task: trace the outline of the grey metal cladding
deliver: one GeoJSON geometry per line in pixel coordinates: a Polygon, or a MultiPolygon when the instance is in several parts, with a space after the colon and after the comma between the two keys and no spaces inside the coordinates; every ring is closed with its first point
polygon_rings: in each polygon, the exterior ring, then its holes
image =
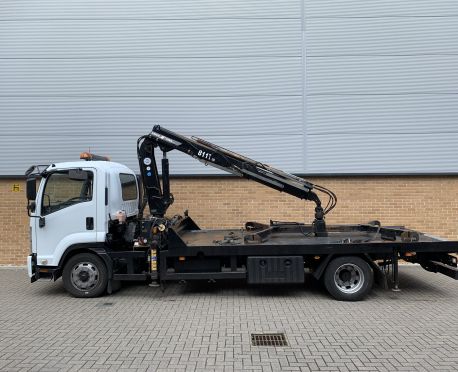
{"type": "Polygon", "coordinates": [[[356,94],[352,95],[322,95],[310,96],[306,99],[308,103],[307,118],[307,133],[312,135],[339,134],[372,134],[383,133],[387,134],[436,133],[452,133],[457,130],[458,107],[458,95],[452,94],[395,94],[379,95],[356,94]],[[334,125],[330,126],[331,121],[334,125]]]}
{"type": "Polygon", "coordinates": [[[410,174],[437,173],[439,168],[440,172],[453,173],[457,171],[456,145],[458,141],[458,133],[454,133],[398,134],[343,134],[311,135],[307,137],[306,157],[308,162],[308,172],[317,174],[323,173],[323,169],[330,173],[346,173],[350,174],[367,173],[391,173],[410,174]],[[330,151],[323,152],[323,145],[330,151]]]}
{"type": "Polygon", "coordinates": [[[377,17],[430,17],[456,15],[458,14],[458,2],[454,0],[376,0],[372,1],[364,0],[305,0],[305,9],[306,17],[340,18],[345,17],[366,17],[370,18],[377,17]]]}
{"type": "MultiPolygon", "coordinates": [[[[201,136],[212,135],[222,135],[251,136],[252,140],[259,133],[270,135],[284,134],[291,135],[302,133],[302,96],[252,96],[230,97],[205,97],[204,104],[201,97],[65,97],[20,96],[0,98],[0,109],[3,118],[2,135],[16,135],[19,128],[26,128],[31,136],[42,136],[65,135],[74,136],[89,132],[94,136],[139,136],[148,132],[156,124],[160,124],[184,134],[201,136]],[[106,125],[95,125],[95,123],[110,123],[108,134],[106,125]]],[[[129,149],[132,153],[136,149],[129,149]]]]}
{"type": "Polygon", "coordinates": [[[458,54],[456,55],[436,55],[380,56],[368,55],[362,56],[312,57],[307,60],[307,91],[310,96],[321,94],[335,95],[370,94],[377,95],[386,94],[458,94],[458,54]]]}
{"type": "MultiPolygon", "coordinates": [[[[2,129],[2,151],[15,151],[20,137],[22,152],[1,163],[0,174],[20,174],[32,162],[48,162],[75,159],[81,151],[88,150],[110,155],[113,159],[137,169],[135,147],[137,137],[148,132],[154,124],[160,124],[185,134],[202,136],[261,160],[292,171],[301,171],[303,167],[303,125],[301,4],[300,0],[233,0],[225,2],[175,0],[171,1],[127,0],[94,1],[80,0],[35,2],[27,0],[0,1],[0,122],[2,129]],[[249,136],[259,136],[259,143],[249,136]]],[[[170,154],[177,161],[171,165],[174,173],[216,173],[183,155],[170,154]]]]}
{"type": "Polygon", "coordinates": [[[458,2],[441,0],[437,1],[415,0],[398,1],[388,0],[373,1],[353,0],[309,0],[305,2],[306,96],[306,144],[307,173],[327,173],[360,174],[383,173],[456,173],[458,169],[458,125],[458,2]]]}
{"type": "Polygon", "coordinates": [[[60,59],[0,59],[0,79],[3,83],[0,91],[0,95],[43,96],[123,96],[140,97],[188,96],[199,97],[254,95],[258,96],[269,95],[300,95],[302,91],[301,80],[296,78],[301,74],[301,57],[282,57],[210,58],[180,58],[60,59]]]}
{"type": "MultiPolygon", "coordinates": [[[[66,0],[2,0],[0,8],[0,175],[21,174],[32,163],[75,159],[80,152],[89,149],[107,155],[136,169],[135,144],[137,136],[148,132],[155,123],[186,134],[200,136],[280,168],[297,173],[331,174],[336,173],[437,173],[458,171],[457,132],[458,104],[458,2],[454,0],[231,0],[225,1],[203,0],[66,0]]],[[[171,153],[172,172],[176,174],[221,174],[183,155],[171,153]]]]}
{"type": "Polygon", "coordinates": [[[301,18],[301,0],[228,0],[224,1],[206,0],[97,0],[45,0],[41,1],[31,0],[1,0],[0,5],[0,14],[3,19],[21,19],[25,20],[40,19],[117,19],[122,18],[165,19],[188,19],[221,18],[301,18]]]}
{"type": "Polygon", "coordinates": [[[458,28],[457,17],[437,17],[391,17],[369,18],[311,18],[307,20],[307,56],[311,57],[318,56],[363,55],[398,55],[396,56],[431,54],[458,54],[458,44],[457,40],[458,28]]]}
{"type": "Polygon", "coordinates": [[[210,19],[192,20],[166,19],[146,20],[142,19],[72,20],[69,28],[69,20],[36,20],[24,22],[0,22],[0,32],[4,44],[3,53],[11,58],[103,58],[168,57],[175,58],[212,57],[283,56],[301,56],[301,23],[295,19],[237,19],[210,19]]]}

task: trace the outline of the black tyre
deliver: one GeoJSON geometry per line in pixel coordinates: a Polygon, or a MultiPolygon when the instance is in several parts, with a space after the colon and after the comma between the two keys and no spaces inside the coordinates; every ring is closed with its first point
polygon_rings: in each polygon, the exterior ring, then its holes
{"type": "Polygon", "coordinates": [[[359,257],[353,256],[347,256],[343,257],[338,257],[334,259],[328,264],[323,277],[324,284],[327,290],[335,299],[343,301],[357,301],[362,299],[369,293],[372,288],[374,279],[374,273],[369,263],[359,257]]]}
{"type": "Polygon", "coordinates": [[[63,270],[62,277],[65,289],[74,297],[87,298],[97,297],[105,293],[108,281],[107,270],[105,265],[101,258],[94,254],[88,253],[81,253],[70,258],[65,265],[63,270]]]}

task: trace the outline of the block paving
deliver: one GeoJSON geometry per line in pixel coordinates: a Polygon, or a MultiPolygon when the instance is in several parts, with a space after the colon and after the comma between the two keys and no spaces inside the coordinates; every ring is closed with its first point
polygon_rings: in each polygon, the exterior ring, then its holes
{"type": "Polygon", "coordinates": [[[458,371],[458,282],[444,276],[427,272],[416,266],[402,266],[400,270],[401,292],[397,293],[378,288],[363,302],[339,302],[331,299],[322,287],[311,279],[305,285],[273,287],[251,287],[242,282],[168,284],[165,291],[139,283],[127,284],[114,295],[93,299],[75,299],[66,293],[61,281],[29,284],[25,268],[0,267],[0,371],[282,371],[458,371]],[[251,333],[274,333],[285,332],[288,343],[286,347],[251,346],[251,333]]]}

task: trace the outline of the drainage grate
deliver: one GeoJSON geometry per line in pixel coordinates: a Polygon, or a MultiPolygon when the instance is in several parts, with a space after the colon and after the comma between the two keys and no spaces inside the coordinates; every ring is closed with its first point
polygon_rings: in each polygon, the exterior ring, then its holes
{"type": "Polygon", "coordinates": [[[114,305],[114,303],[112,302],[106,302],[102,303],[99,303],[98,306],[101,307],[109,307],[114,305]]]}
{"type": "Polygon", "coordinates": [[[253,347],[254,346],[288,346],[288,345],[285,334],[283,333],[272,333],[270,334],[251,334],[251,339],[253,347]]]}

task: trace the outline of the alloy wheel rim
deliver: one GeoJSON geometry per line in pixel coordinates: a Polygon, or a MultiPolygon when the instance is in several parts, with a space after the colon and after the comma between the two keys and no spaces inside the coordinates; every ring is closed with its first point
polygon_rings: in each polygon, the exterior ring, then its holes
{"type": "Polygon", "coordinates": [[[348,263],[340,266],[336,269],[334,276],[334,281],[337,288],[342,292],[346,294],[352,294],[357,292],[361,289],[364,284],[365,279],[364,274],[360,267],[352,263],[348,263]]]}

